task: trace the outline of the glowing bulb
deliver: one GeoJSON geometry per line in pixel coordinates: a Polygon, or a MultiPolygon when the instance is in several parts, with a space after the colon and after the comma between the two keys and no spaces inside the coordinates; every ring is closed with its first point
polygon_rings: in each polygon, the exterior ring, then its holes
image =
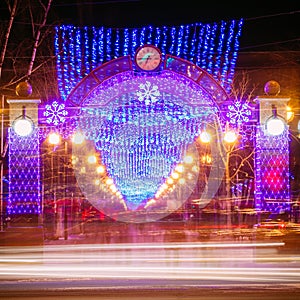
{"type": "Polygon", "coordinates": [[[109,186],[111,187],[109,187],[112,192],[115,193],[117,192],[117,189],[115,185],[113,184],[111,185],[109,186]]]}
{"type": "Polygon", "coordinates": [[[17,119],[13,124],[13,128],[16,134],[17,134],[24,137],[29,136],[33,131],[33,125],[32,121],[26,118],[21,118],[23,119],[17,119]]]}
{"type": "Polygon", "coordinates": [[[99,165],[101,166],[98,166],[96,170],[98,174],[103,174],[105,171],[105,167],[103,165],[99,165]]]}
{"type": "Polygon", "coordinates": [[[97,159],[95,155],[90,155],[88,158],[88,163],[93,164],[97,162],[97,159]]]}
{"type": "Polygon", "coordinates": [[[109,177],[106,181],[107,186],[108,185],[112,185],[113,184],[113,180],[110,178],[109,177]]]}
{"type": "Polygon", "coordinates": [[[267,131],[270,135],[275,136],[282,134],[285,128],[285,126],[284,121],[278,118],[273,118],[268,120],[266,126],[267,124],[267,131]]]}
{"type": "Polygon", "coordinates": [[[179,174],[177,172],[173,172],[171,175],[172,178],[174,179],[178,179],[179,178],[179,174]]]}
{"type": "Polygon", "coordinates": [[[182,173],[184,170],[184,166],[182,164],[178,164],[175,169],[178,173],[182,173]]]}
{"type": "Polygon", "coordinates": [[[211,137],[209,133],[205,131],[203,131],[202,133],[201,131],[200,138],[201,142],[205,143],[209,143],[211,141],[211,137]]]}
{"type": "Polygon", "coordinates": [[[60,135],[56,133],[51,133],[50,135],[49,133],[48,139],[49,143],[53,145],[58,145],[60,142],[60,135]]]}
{"type": "Polygon", "coordinates": [[[82,133],[78,132],[77,132],[73,135],[72,140],[73,143],[78,145],[83,143],[84,139],[84,135],[82,133]]]}
{"type": "Polygon", "coordinates": [[[287,106],[286,111],[286,117],[288,122],[292,121],[294,117],[294,113],[291,108],[292,107],[287,106]]]}
{"type": "Polygon", "coordinates": [[[186,179],[183,178],[179,179],[178,183],[179,181],[179,184],[184,185],[186,181],[184,180],[186,179]]]}
{"type": "Polygon", "coordinates": [[[172,185],[174,182],[175,181],[171,178],[168,178],[167,180],[167,184],[172,185]]]}
{"type": "Polygon", "coordinates": [[[185,163],[189,164],[193,162],[193,157],[188,155],[186,157],[185,155],[184,161],[185,163]]]}
{"type": "Polygon", "coordinates": [[[228,131],[227,130],[224,136],[224,138],[225,142],[230,143],[234,143],[237,139],[237,135],[235,131],[231,130],[228,131]]]}
{"type": "Polygon", "coordinates": [[[72,155],[71,160],[73,165],[76,165],[74,164],[78,163],[79,160],[77,156],[72,155]]]}

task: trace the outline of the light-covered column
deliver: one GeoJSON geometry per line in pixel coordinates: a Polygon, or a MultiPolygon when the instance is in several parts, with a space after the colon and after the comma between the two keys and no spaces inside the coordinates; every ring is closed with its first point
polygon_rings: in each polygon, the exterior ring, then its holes
{"type": "Polygon", "coordinates": [[[9,180],[9,190],[6,208],[6,214],[10,221],[9,226],[38,226],[40,214],[42,213],[41,192],[40,159],[40,148],[38,122],[38,106],[40,103],[40,99],[32,99],[20,97],[13,99],[7,99],[9,106],[9,122],[8,135],[9,143],[8,158],[9,180]]]}
{"type": "Polygon", "coordinates": [[[265,96],[257,97],[256,100],[259,106],[259,121],[257,126],[256,141],[255,166],[255,205],[257,210],[278,213],[290,211],[290,185],[289,181],[290,177],[289,170],[289,128],[287,122],[287,104],[290,98],[279,97],[280,89],[279,84],[275,81],[268,81],[265,86],[265,96]]]}

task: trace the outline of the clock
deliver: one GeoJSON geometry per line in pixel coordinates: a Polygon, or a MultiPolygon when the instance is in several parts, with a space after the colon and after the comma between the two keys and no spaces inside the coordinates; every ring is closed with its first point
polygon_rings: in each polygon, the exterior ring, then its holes
{"type": "Polygon", "coordinates": [[[136,50],[135,57],[135,63],[138,67],[139,68],[144,71],[151,71],[156,70],[159,66],[162,60],[162,56],[161,52],[156,46],[148,44],[141,46],[136,50]]]}

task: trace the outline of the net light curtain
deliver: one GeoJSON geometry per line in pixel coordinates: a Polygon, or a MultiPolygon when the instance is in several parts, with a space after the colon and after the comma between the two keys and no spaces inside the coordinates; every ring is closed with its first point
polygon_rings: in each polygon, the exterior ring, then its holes
{"type": "Polygon", "coordinates": [[[239,20],[223,21],[216,23],[205,24],[199,23],[170,27],[163,26],[159,27],[148,26],[140,28],[134,28],[78,27],[70,25],[65,25],[56,27],[55,39],[55,54],[57,58],[57,70],[59,90],[63,101],[65,100],[76,84],[98,66],[106,62],[116,58],[129,55],[133,58],[135,52],[138,47],[144,44],[153,44],[161,49],[163,57],[167,54],[173,55],[189,61],[195,64],[209,73],[220,83],[228,93],[233,79],[239,46],[239,38],[241,34],[243,19],[239,20]]]}

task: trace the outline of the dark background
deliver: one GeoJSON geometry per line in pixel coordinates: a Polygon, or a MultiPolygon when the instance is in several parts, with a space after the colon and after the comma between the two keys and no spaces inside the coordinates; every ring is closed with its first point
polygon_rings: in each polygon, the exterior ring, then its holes
{"type": "Polygon", "coordinates": [[[176,26],[194,23],[211,23],[235,19],[244,19],[244,24],[240,41],[240,51],[284,50],[282,49],[296,50],[300,48],[300,1],[295,0],[289,1],[224,1],[192,1],[188,0],[182,1],[147,1],[143,0],[111,1],[69,0],[71,1],[54,0],[52,4],[51,15],[64,23],[82,26],[90,25],[111,27],[115,28],[152,26],[176,26]]]}

